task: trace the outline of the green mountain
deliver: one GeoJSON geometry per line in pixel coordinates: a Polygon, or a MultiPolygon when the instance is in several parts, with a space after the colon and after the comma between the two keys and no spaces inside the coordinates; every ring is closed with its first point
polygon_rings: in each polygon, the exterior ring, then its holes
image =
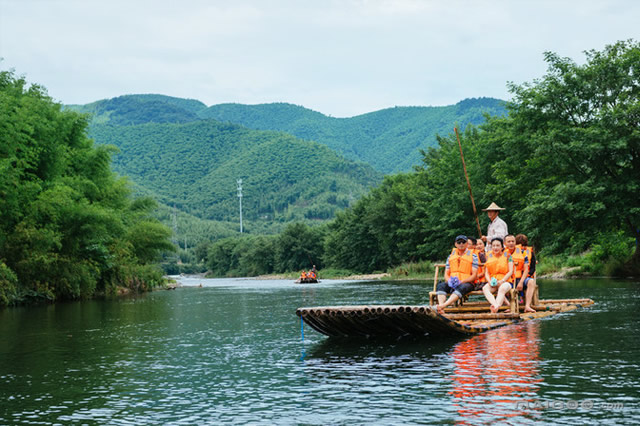
{"type": "Polygon", "coordinates": [[[420,164],[421,158],[420,150],[436,145],[436,134],[446,135],[452,132],[455,124],[463,128],[468,124],[479,124],[484,122],[484,114],[495,115],[502,115],[506,113],[504,102],[493,98],[465,99],[455,105],[440,107],[395,107],[349,118],[333,118],[302,107],[284,103],[253,105],[231,104],[219,104],[197,112],[200,117],[213,118],[220,121],[241,124],[252,129],[274,130],[283,131],[306,140],[311,140],[324,144],[352,160],[365,162],[372,165],[375,169],[386,174],[412,170],[412,166],[420,164]]]}
{"type": "Polygon", "coordinates": [[[251,130],[239,125],[221,123],[214,120],[199,120],[185,123],[151,123],[132,125],[93,124],[90,128],[90,135],[97,143],[114,145],[121,151],[113,157],[113,167],[118,173],[129,176],[143,194],[154,196],[161,203],[200,218],[225,222],[238,221],[239,201],[237,195],[237,179],[243,179],[243,217],[249,222],[246,230],[268,228],[275,223],[282,223],[294,220],[325,220],[333,217],[336,211],[347,206],[381,181],[382,175],[367,165],[347,160],[324,145],[299,139],[281,132],[251,130]]]}
{"type": "Polygon", "coordinates": [[[159,95],[127,95],[83,105],[71,105],[66,108],[91,115],[90,134],[99,144],[112,144],[120,149],[113,159],[113,167],[119,173],[130,177],[139,193],[152,196],[162,204],[160,215],[165,223],[172,225],[177,221],[177,237],[197,241],[213,231],[219,238],[238,231],[239,206],[236,181],[242,178],[244,227],[247,232],[262,233],[277,232],[285,224],[293,220],[314,221],[330,219],[339,210],[349,205],[381,181],[383,174],[409,170],[421,161],[420,149],[435,145],[435,133],[450,133],[455,122],[462,127],[468,123],[480,123],[483,119],[482,114],[504,114],[503,101],[487,98],[466,100],[448,107],[396,107],[349,118],[333,118],[299,106],[283,103],[257,105],[223,104],[208,107],[200,101],[159,95]]]}
{"type": "Polygon", "coordinates": [[[105,100],[98,101],[84,105],[70,105],[66,107],[78,112],[91,114],[92,118],[91,124],[132,125],[147,123],[182,123],[200,120],[198,113],[206,109],[206,105],[199,101],[152,94],[145,95],[127,95],[105,100]]]}

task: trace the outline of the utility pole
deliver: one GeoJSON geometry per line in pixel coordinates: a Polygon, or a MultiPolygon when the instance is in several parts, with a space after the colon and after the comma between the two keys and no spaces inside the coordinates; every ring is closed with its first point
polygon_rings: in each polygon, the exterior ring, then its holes
{"type": "Polygon", "coordinates": [[[179,245],[178,241],[177,230],[177,209],[175,204],[173,205],[172,218],[173,238],[173,242],[177,245],[179,245]]]}
{"type": "Polygon", "coordinates": [[[237,195],[239,199],[239,203],[240,223],[240,233],[243,233],[242,211],[242,196],[243,198],[242,191],[242,179],[238,179],[237,182],[237,195]]]}

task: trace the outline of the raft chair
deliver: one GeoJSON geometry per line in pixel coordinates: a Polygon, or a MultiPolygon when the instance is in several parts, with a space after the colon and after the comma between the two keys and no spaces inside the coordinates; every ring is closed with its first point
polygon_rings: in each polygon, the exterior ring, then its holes
{"type": "MultiPolygon", "coordinates": [[[[444,264],[435,264],[434,280],[433,289],[429,294],[429,304],[433,306],[438,304],[437,295],[437,287],[440,268],[443,272],[443,281],[444,279],[444,272],[446,265],[444,264]]],[[[508,294],[511,312],[515,313],[519,313],[519,305],[518,294],[512,287],[508,294]]],[[[469,296],[474,295],[479,295],[484,297],[484,293],[480,290],[476,291],[472,291],[456,302],[456,306],[462,306],[469,296]]],[[[534,302],[538,300],[537,288],[534,297],[534,302]]]]}

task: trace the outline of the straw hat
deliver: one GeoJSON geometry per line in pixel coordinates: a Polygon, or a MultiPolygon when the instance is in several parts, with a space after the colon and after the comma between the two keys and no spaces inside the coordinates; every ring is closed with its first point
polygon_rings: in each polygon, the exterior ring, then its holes
{"type": "Polygon", "coordinates": [[[503,208],[499,207],[496,203],[492,202],[487,208],[481,210],[484,211],[496,211],[505,210],[505,208],[503,208]]]}

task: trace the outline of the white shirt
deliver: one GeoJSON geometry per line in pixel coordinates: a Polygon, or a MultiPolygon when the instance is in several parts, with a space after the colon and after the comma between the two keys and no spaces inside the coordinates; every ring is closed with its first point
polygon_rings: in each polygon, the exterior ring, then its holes
{"type": "Polygon", "coordinates": [[[497,217],[488,225],[487,232],[487,242],[489,246],[491,242],[494,238],[501,238],[504,242],[504,239],[508,233],[508,228],[506,223],[499,216],[495,216],[497,217]]]}

